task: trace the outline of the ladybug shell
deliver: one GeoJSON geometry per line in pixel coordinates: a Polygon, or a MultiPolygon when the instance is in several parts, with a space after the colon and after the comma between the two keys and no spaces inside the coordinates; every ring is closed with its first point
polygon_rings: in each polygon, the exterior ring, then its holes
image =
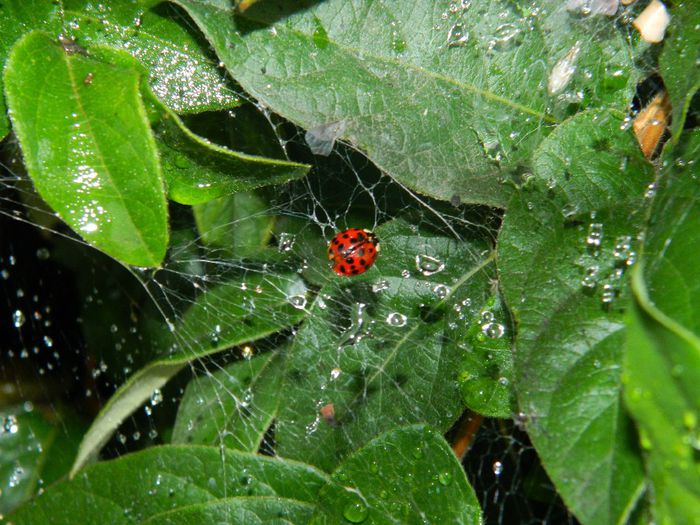
{"type": "Polygon", "coordinates": [[[363,273],[373,265],[380,249],[378,240],[372,231],[355,228],[350,228],[335,235],[329,244],[328,251],[328,258],[333,262],[333,271],[340,276],[353,276],[363,273]]]}

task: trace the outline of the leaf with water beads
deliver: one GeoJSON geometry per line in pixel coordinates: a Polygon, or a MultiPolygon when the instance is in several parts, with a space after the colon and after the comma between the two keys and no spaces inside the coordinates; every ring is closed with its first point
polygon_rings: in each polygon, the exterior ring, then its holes
{"type": "Polygon", "coordinates": [[[68,225],[88,242],[124,263],[143,267],[158,266],[164,257],[168,242],[168,213],[157,151],[145,110],[140,98],[140,78],[137,70],[92,59],[77,51],[65,49],[47,34],[34,32],[28,34],[14,46],[4,73],[7,100],[28,172],[38,192],[68,225]],[[98,76],[87,85],[83,80],[91,74],[98,76]]]}
{"type": "Polygon", "coordinates": [[[481,524],[481,512],[478,502],[461,466],[449,446],[438,432],[423,426],[411,426],[392,430],[374,439],[343,462],[333,474],[332,479],[320,492],[318,509],[310,523],[314,525],[342,523],[386,524],[393,523],[446,523],[481,524]]]}
{"type": "Polygon", "coordinates": [[[490,279],[494,277],[492,256],[487,243],[456,240],[430,231],[421,231],[398,219],[375,230],[382,243],[381,257],[372,269],[350,280],[334,279],[322,287],[294,341],[288,360],[285,390],[287,397],[278,414],[275,434],[277,454],[307,461],[330,471],[343,457],[372,437],[398,424],[413,422],[427,422],[446,431],[462,412],[458,382],[464,353],[469,351],[470,344],[464,331],[449,325],[466,322],[458,319],[453,305],[469,296],[476,311],[490,298],[490,279]]]}
{"type": "Polygon", "coordinates": [[[250,94],[276,112],[311,132],[313,150],[326,154],[332,140],[318,141],[319,131],[342,122],[339,138],[354,145],[390,176],[414,191],[448,201],[453,198],[504,207],[512,187],[503,183],[519,177],[534,149],[548,131],[545,125],[555,123],[577,109],[600,104],[625,108],[633,91],[636,75],[626,36],[607,20],[585,19],[568,13],[562,3],[544,8],[525,2],[453,2],[449,7],[436,1],[417,0],[396,2],[379,16],[357,17],[357,13],[372,13],[376,6],[371,0],[358,1],[350,10],[345,0],[314,3],[305,9],[293,10],[282,2],[266,1],[236,17],[227,2],[179,0],[206,36],[231,74],[250,94]],[[549,68],[580,40],[579,75],[572,75],[569,88],[553,97],[546,89],[549,68]]]}
{"type": "Polygon", "coordinates": [[[185,513],[195,511],[203,505],[211,505],[212,514],[219,516],[216,505],[236,507],[257,506],[260,497],[290,498],[306,508],[315,503],[319,489],[329,480],[326,475],[307,465],[289,461],[215,447],[191,446],[161,446],[126,455],[118,459],[91,465],[73,480],[61,482],[47,489],[45,493],[13,514],[10,520],[17,525],[48,523],[59,525],[80,523],[108,523],[116,525],[138,524],[150,520],[168,520],[167,513],[179,510],[185,513]],[[239,498],[245,501],[231,502],[228,498],[239,498]]]}
{"type": "Polygon", "coordinates": [[[624,277],[635,250],[626,241],[637,236],[644,220],[645,189],[653,177],[652,166],[645,162],[630,132],[618,129],[622,119],[587,111],[567,121],[538,148],[535,176],[510,203],[498,240],[499,272],[503,294],[512,312],[517,328],[514,379],[520,409],[531,419],[527,430],[549,475],[567,505],[582,523],[606,523],[624,520],[634,506],[644,486],[643,471],[637,449],[633,445],[633,428],[621,405],[621,349],[624,339],[623,309],[629,293],[624,277]],[[592,128],[600,124],[608,131],[602,137],[592,128]],[[620,162],[626,157],[626,171],[620,173],[620,162]]]}

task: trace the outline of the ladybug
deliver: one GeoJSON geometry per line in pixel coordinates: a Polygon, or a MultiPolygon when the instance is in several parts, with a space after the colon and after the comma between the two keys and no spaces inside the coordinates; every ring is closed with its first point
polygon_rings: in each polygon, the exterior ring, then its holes
{"type": "Polygon", "coordinates": [[[350,228],[336,234],[328,245],[328,258],[333,264],[333,271],[340,276],[351,276],[363,273],[373,265],[380,250],[378,239],[374,233],[366,229],[350,228]]]}

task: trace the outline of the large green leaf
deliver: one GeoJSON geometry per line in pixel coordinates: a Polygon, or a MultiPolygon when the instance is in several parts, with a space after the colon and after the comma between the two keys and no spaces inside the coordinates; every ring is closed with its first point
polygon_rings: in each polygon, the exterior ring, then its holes
{"type": "Polygon", "coordinates": [[[700,272],[694,260],[700,249],[700,199],[697,180],[694,176],[693,166],[700,158],[700,132],[682,134],[679,146],[664,152],[664,167],[651,214],[652,219],[646,233],[641,266],[636,269],[633,282],[636,302],[628,317],[628,337],[625,358],[625,400],[640,429],[642,446],[646,449],[647,467],[652,483],[652,510],[658,523],[692,523],[700,514],[700,347],[700,303],[696,297],[700,287],[700,272]]]}
{"type": "Polygon", "coordinates": [[[473,322],[473,316],[490,298],[490,280],[493,276],[493,256],[485,243],[459,241],[428,231],[422,231],[396,220],[377,229],[382,251],[373,268],[351,279],[335,277],[321,289],[294,341],[288,361],[285,389],[286,400],[280,407],[275,429],[276,449],[280,455],[302,459],[330,471],[346,455],[376,435],[398,424],[426,422],[446,431],[462,412],[458,382],[464,356],[472,347],[463,325],[473,322]]]}
{"type": "Polygon", "coordinates": [[[700,87],[700,69],[698,65],[700,58],[700,32],[698,28],[700,24],[700,10],[696,2],[692,0],[677,2],[670,10],[672,21],[668,29],[668,34],[664,41],[664,48],[659,58],[659,67],[666,87],[669,93],[673,109],[671,127],[673,132],[674,142],[677,142],[683,129],[687,113],[692,99],[700,87]]]}
{"type": "Polygon", "coordinates": [[[276,415],[282,394],[279,385],[283,377],[285,368],[285,358],[284,349],[233,363],[213,373],[207,373],[191,381],[180,404],[171,442],[215,445],[220,443],[229,448],[254,452],[258,450],[265,434],[276,415]]]}
{"type": "Polygon", "coordinates": [[[63,418],[57,413],[25,407],[6,407],[0,410],[0,492],[0,514],[6,514],[67,473],[70,467],[71,460],[76,451],[82,431],[81,425],[71,418],[63,418]]]}
{"type": "MultiPolygon", "coordinates": [[[[59,4],[42,0],[6,0],[0,6],[0,69],[4,65],[13,44],[26,32],[32,29],[43,29],[57,34],[60,27],[58,20],[55,16],[59,10],[59,4]]],[[[2,91],[3,83],[0,79],[0,140],[2,140],[9,131],[9,121],[6,113],[7,109],[2,91]]]]}
{"type": "Polygon", "coordinates": [[[127,52],[142,63],[148,72],[148,81],[152,90],[169,108],[180,113],[189,113],[231,108],[240,104],[240,100],[226,76],[225,70],[218,65],[208,46],[193,29],[183,22],[183,15],[171,6],[163,5],[146,10],[142,2],[126,1],[97,3],[84,0],[64,0],[64,15],[67,25],[67,34],[85,47],[97,44],[110,46],[127,52]]]}
{"type": "Polygon", "coordinates": [[[383,171],[411,189],[438,198],[505,206],[512,187],[502,184],[524,172],[534,147],[548,131],[546,126],[580,107],[596,103],[625,108],[634,87],[632,60],[626,38],[604,17],[581,17],[567,11],[563,2],[458,2],[414,0],[388,4],[371,0],[304,2],[269,1],[258,3],[237,17],[228,0],[177,0],[194,19],[234,78],[251,94],[274,111],[309,130],[307,140],[319,152],[335,138],[341,138],[365,152],[383,171]],[[558,79],[557,88],[547,91],[551,73],[558,77],[556,65],[571,56],[571,75],[558,79]]]}
{"type": "Polygon", "coordinates": [[[20,40],[12,50],[4,75],[7,100],[14,128],[20,143],[28,172],[42,198],[84,239],[122,262],[139,266],[157,266],[164,257],[168,241],[167,207],[156,147],[139,93],[139,73],[135,70],[94,60],[68,45],[64,48],[47,34],[32,32],[20,40]]]}
{"type": "Polygon", "coordinates": [[[197,504],[216,503],[226,504],[226,498],[270,496],[293,499],[301,502],[314,503],[319,490],[327,480],[325,475],[309,466],[293,462],[214,447],[188,446],[163,446],[124,456],[116,460],[91,465],[72,480],[59,483],[12,515],[11,520],[15,525],[46,523],[58,524],[93,523],[127,524],[144,522],[150,518],[160,523],[158,515],[197,504]]]}
{"type": "Polygon", "coordinates": [[[473,490],[466,479],[465,473],[449,446],[438,432],[424,426],[413,426],[393,430],[373,440],[346,460],[333,474],[332,479],[320,492],[319,508],[310,523],[315,525],[344,523],[395,524],[451,523],[464,525],[481,523],[481,510],[473,490]]]}
{"type": "Polygon", "coordinates": [[[160,334],[163,357],[153,361],[137,372],[115,392],[96,418],[84,437],[71,471],[72,476],[83,466],[94,458],[118,425],[187,364],[203,357],[243,343],[259,339],[299,322],[304,317],[304,311],[298,307],[297,301],[305,297],[307,290],[301,278],[295,274],[281,274],[273,276],[251,273],[242,278],[221,284],[200,295],[184,315],[178,326],[172,326],[172,332],[165,330],[160,334]]]}
{"type": "Polygon", "coordinates": [[[634,259],[633,242],[642,226],[644,191],[652,176],[651,166],[645,163],[631,134],[620,130],[620,120],[598,112],[584,112],[565,123],[538,149],[535,177],[510,203],[499,237],[498,261],[503,291],[516,321],[515,383],[520,409],[528,419],[528,432],[549,475],[568,506],[583,524],[621,523],[629,516],[643,488],[642,465],[634,443],[633,428],[621,405],[621,368],[624,328],[622,306],[628,293],[624,273],[634,259]],[[607,129],[603,142],[595,128],[607,129]],[[575,158],[588,159],[586,163],[566,160],[575,158]]]}

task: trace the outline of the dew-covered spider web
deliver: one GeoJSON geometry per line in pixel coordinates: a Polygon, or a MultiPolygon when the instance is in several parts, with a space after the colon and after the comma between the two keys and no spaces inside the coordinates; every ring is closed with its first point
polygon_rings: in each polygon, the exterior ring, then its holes
{"type": "MultiPolygon", "coordinates": [[[[339,139],[346,129],[342,120],[307,131],[287,122],[229,80],[229,91],[243,103],[227,111],[182,116],[185,124],[196,134],[233,150],[310,165],[308,176],[290,182],[240,193],[193,206],[170,203],[170,246],[165,260],[158,269],[126,267],[82,241],[36,195],[24,169],[16,137],[9,135],[0,148],[0,285],[2,289],[0,389],[6,433],[46,414],[49,427],[60,412],[57,434],[75,443],[108,402],[141,369],[176,364],[143,402],[109,433],[98,458],[111,459],[161,444],[201,444],[293,459],[330,471],[370,439],[397,426],[426,423],[440,430],[453,446],[462,440],[462,464],[482,508],[485,523],[577,523],[557,494],[527,436],[528,424],[538,424],[516,408],[512,393],[510,352],[514,326],[499,293],[493,250],[504,213],[496,208],[464,204],[457,195],[449,201],[429,198],[386,175],[364,155],[339,139]],[[325,250],[335,233],[351,227],[370,229],[377,234],[382,249],[374,267],[358,277],[342,279],[333,274],[325,250]]],[[[43,437],[36,431],[25,458],[18,458],[0,480],[3,497],[25,490],[41,493],[55,478],[33,482],[28,464],[41,453],[43,437]]],[[[562,54],[562,76],[581,50],[578,43],[562,54]]],[[[498,142],[485,145],[493,163],[501,162],[498,142]]],[[[461,29],[453,24],[448,45],[460,46],[461,29]]],[[[173,7],[172,11],[196,32],[194,24],[173,7]]],[[[250,482],[241,472],[241,485],[250,482]]],[[[75,458],[66,452],[67,465],[75,458]]]]}

